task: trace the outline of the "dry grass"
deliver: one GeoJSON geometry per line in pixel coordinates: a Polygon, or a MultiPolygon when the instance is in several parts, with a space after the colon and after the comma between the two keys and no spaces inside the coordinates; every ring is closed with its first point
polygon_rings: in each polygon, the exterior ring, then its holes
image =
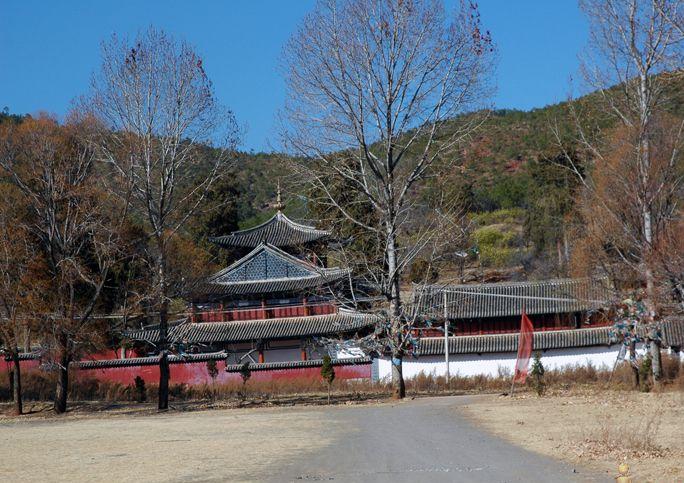
{"type": "MultiPolygon", "coordinates": [[[[244,395],[242,383],[237,381],[225,384],[204,384],[200,385],[172,384],[170,390],[171,401],[266,400],[301,395],[316,397],[327,393],[327,386],[319,375],[294,379],[251,380],[246,384],[244,395]]],[[[429,395],[471,393],[500,393],[508,391],[510,387],[511,374],[503,370],[497,376],[453,376],[447,385],[445,377],[422,374],[406,382],[408,395],[429,395]]],[[[625,364],[612,371],[589,366],[568,367],[560,371],[547,371],[545,377],[547,391],[565,391],[586,386],[601,390],[631,390],[631,369],[625,364]]],[[[69,392],[69,400],[76,401],[132,402],[137,399],[133,380],[130,385],[93,379],[76,379],[72,377],[69,392]]],[[[333,386],[333,394],[336,400],[355,400],[390,397],[391,389],[387,383],[373,383],[368,380],[336,380],[333,386]]],[[[54,398],[55,373],[32,371],[22,375],[23,394],[25,401],[50,401],[54,398]]],[[[663,360],[664,378],[662,384],[652,389],[657,391],[684,390],[684,365],[678,358],[665,356],[663,360]]],[[[8,380],[4,378],[0,382],[0,401],[10,399],[8,380]]],[[[146,401],[156,400],[157,386],[149,383],[145,388],[146,401]]],[[[517,387],[516,391],[526,391],[530,388],[517,387]]]]}
{"type": "Polygon", "coordinates": [[[656,409],[651,412],[642,416],[625,421],[613,415],[608,415],[598,428],[588,428],[586,437],[583,442],[583,451],[597,455],[611,455],[615,460],[647,457],[660,458],[668,455],[672,451],[660,445],[663,409],[656,409]]]}
{"type": "Polygon", "coordinates": [[[676,391],[641,393],[643,392],[599,389],[595,386],[586,385],[568,390],[555,389],[542,398],[526,393],[511,397],[484,396],[476,398],[465,407],[466,414],[478,423],[498,435],[528,449],[576,464],[587,465],[605,473],[607,480],[615,477],[618,464],[624,461],[632,468],[633,481],[684,481],[684,441],[681,437],[684,427],[684,393],[676,391]]]}

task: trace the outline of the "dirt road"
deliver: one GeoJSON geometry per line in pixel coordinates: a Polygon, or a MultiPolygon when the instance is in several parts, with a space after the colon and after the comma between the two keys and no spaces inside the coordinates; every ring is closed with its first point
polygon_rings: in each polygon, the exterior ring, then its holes
{"type": "Polygon", "coordinates": [[[460,481],[470,482],[601,481],[581,469],[573,468],[514,446],[475,427],[460,415],[460,408],[468,398],[445,397],[373,405],[237,410],[222,410],[138,416],[115,416],[43,420],[18,420],[0,423],[0,440],[4,441],[0,461],[4,481],[247,481],[262,480],[277,481],[320,480],[353,481],[460,481]]]}

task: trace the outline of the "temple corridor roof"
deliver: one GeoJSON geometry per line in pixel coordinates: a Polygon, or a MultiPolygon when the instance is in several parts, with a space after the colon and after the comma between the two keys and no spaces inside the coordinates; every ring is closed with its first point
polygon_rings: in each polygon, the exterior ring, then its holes
{"type": "Polygon", "coordinates": [[[554,280],[458,285],[431,285],[414,287],[413,299],[419,315],[442,317],[445,313],[445,303],[447,317],[451,319],[470,319],[522,315],[523,306],[528,315],[579,312],[600,308],[610,301],[612,294],[607,279],[581,278],[583,279],[558,279],[554,280]]]}
{"type": "Polygon", "coordinates": [[[297,223],[291,220],[279,210],[271,219],[257,226],[247,229],[234,232],[228,235],[209,238],[209,241],[225,247],[256,247],[262,243],[266,243],[280,247],[290,247],[312,242],[330,235],[328,231],[316,229],[315,227],[297,223]]]}
{"type": "MultiPolygon", "coordinates": [[[[538,332],[534,332],[533,349],[538,350],[587,347],[592,346],[606,346],[611,345],[610,335],[611,327],[599,327],[564,330],[558,330],[538,332]]],[[[495,334],[493,335],[456,336],[449,337],[449,353],[454,354],[465,354],[507,352],[517,352],[519,334],[495,334]]],[[[684,342],[684,319],[678,318],[673,318],[662,321],[663,346],[682,346],[684,342]]],[[[420,339],[418,354],[420,356],[444,354],[444,337],[424,337],[420,339]]]]}
{"type": "MultiPolygon", "coordinates": [[[[192,343],[223,343],[242,342],[263,339],[293,338],[326,335],[353,332],[370,327],[376,324],[378,320],[376,316],[341,309],[337,314],[240,321],[220,322],[182,323],[169,328],[169,341],[177,343],[181,342],[192,343]]],[[[157,328],[127,331],[124,335],[131,339],[156,343],[159,339],[159,332],[157,328]]]]}

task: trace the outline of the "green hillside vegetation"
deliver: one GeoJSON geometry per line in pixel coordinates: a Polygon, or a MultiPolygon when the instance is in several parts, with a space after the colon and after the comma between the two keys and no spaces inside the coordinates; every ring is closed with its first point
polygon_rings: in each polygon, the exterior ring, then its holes
{"type": "MultiPolygon", "coordinates": [[[[598,94],[594,93],[575,100],[526,111],[506,109],[489,112],[477,134],[462,148],[463,165],[447,180],[447,184],[461,200],[472,223],[471,235],[467,243],[474,255],[468,258],[470,267],[502,269],[522,266],[526,277],[561,275],[567,270],[558,259],[564,239],[575,222],[572,215],[578,181],[560,166],[564,161],[553,126],[567,150],[574,153],[577,147],[573,141],[576,128],[571,112],[571,106],[587,128],[598,126],[602,129],[610,128],[611,121],[607,114],[596,109],[598,94]]],[[[206,243],[206,238],[253,226],[266,220],[276,212],[274,206],[278,181],[282,183],[286,214],[294,219],[309,220],[320,213],[290,180],[286,153],[239,152],[235,163],[209,194],[204,211],[196,216],[184,235],[193,241],[219,265],[227,262],[231,255],[206,243]]],[[[675,116],[684,116],[684,79],[672,87],[670,110],[675,116]]],[[[22,117],[4,110],[0,115],[0,122],[20,122],[22,117]]],[[[445,129],[451,129],[472,115],[466,115],[452,121],[445,129]]],[[[208,147],[204,156],[210,157],[213,151],[208,147]]],[[[581,164],[582,155],[578,152],[576,161],[581,164]]],[[[440,270],[449,271],[455,267],[445,266],[440,270]]]]}

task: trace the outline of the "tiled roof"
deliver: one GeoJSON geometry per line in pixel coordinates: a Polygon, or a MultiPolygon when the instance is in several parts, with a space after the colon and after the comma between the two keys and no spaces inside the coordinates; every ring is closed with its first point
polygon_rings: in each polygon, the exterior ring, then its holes
{"type": "Polygon", "coordinates": [[[663,344],[666,346],[675,346],[684,347],[684,316],[673,316],[665,318],[662,322],[662,334],[663,344]]]}
{"type": "Polygon", "coordinates": [[[426,316],[443,317],[445,302],[447,307],[447,316],[451,319],[465,319],[522,315],[523,306],[529,315],[542,314],[579,312],[599,308],[609,302],[612,294],[607,279],[586,279],[565,279],[525,282],[510,282],[470,285],[445,285],[414,286],[413,298],[419,314],[426,316]]]}
{"type": "MultiPolygon", "coordinates": [[[[99,360],[72,362],[70,366],[81,370],[96,369],[102,369],[122,367],[150,366],[159,364],[159,356],[136,358],[99,360]]],[[[264,363],[249,363],[250,371],[262,371],[314,367],[320,367],[323,363],[322,358],[304,361],[295,361],[264,363]]],[[[211,360],[225,360],[229,355],[225,352],[216,352],[216,353],[169,355],[169,364],[177,364],[203,362],[211,360]]],[[[367,357],[354,358],[332,359],[332,363],[337,366],[348,365],[361,365],[371,363],[371,359],[367,357]]],[[[240,372],[242,364],[232,364],[226,366],[226,372],[240,372]]]]}
{"type": "MultiPolygon", "coordinates": [[[[610,345],[610,327],[601,327],[597,328],[588,328],[539,332],[534,332],[533,350],[542,350],[551,349],[610,345]]],[[[517,352],[519,334],[497,334],[495,335],[460,336],[449,337],[449,351],[453,354],[465,354],[503,352],[517,352]]],[[[684,319],[671,319],[663,322],[663,345],[667,347],[672,346],[680,346],[684,344],[684,319]]],[[[429,355],[444,354],[444,337],[425,337],[420,339],[419,346],[419,355],[429,355]]]]}
{"type": "MultiPolygon", "coordinates": [[[[341,310],[336,314],[256,320],[221,322],[187,323],[178,325],[169,329],[169,341],[174,342],[199,343],[226,343],[266,339],[292,338],[352,332],[373,326],[377,321],[375,316],[345,310],[341,310]]],[[[125,333],[126,337],[132,339],[153,342],[157,342],[159,338],[159,332],[157,328],[150,330],[133,330],[125,333]]]]}
{"type": "MultiPolygon", "coordinates": [[[[250,363],[249,366],[250,371],[261,371],[315,367],[320,367],[324,364],[322,359],[310,359],[312,360],[300,361],[272,362],[273,363],[250,363]]],[[[349,365],[359,365],[370,364],[372,361],[370,357],[361,357],[357,358],[331,359],[332,364],[336,366],[349,365]]],[[[239,364],[226,365],[226,372],[240,372],[243,365],[239,364]]]]}
{"type": "MultiPolygon", "coordinates": [[[[119,367],[159,365],[159,355],[154,356],[122,359],[92,360],[72,362],[70,367],[75,367],[79,369],[99,369],[119,367]]],[[[196,362],[205,362],[211,360],[224,360],[229,355],[225,352],[216,352],[214,353],[186,354],[180,355],[170,355],[168,358],[170,364],[174,364],[196,362]]]]}
{"type": "MultiPolygon", "coordinates": [[[[19,356],[19,360],[22,361],[33,360],[37,360],[41,359],[41,353],[30,352],[28,353],[20,353],[19,356]]],[[[4,357],[5,361],[11,361],[9,354],[4,354],[4,357]]]]}
{"type": "Polygon", "coordinates": [[[234,232],[228,235],[209,238],[211,242],[228,247],[255,247],[262,243],[268,243],[275,246],[283,247],[300,245],[314,241],[330,235],[330,232],[316,229],[315,227],[305,225],[294,222],[281,212],[279,210],[271,219],[255,227],[244,230],[234,232]]]}
{"type": "Polygon", "coordinates": [[[328,270],[325,275],[316,275],[305,277],[265,280],[222,284],[214,283],[206,283],[196,286],[192,292],[194,296],[205,295],[238,295],[271,293],[290,292],[309,289],[332,283],[347,276],[349,272],[346,270],[328,270]]]}
{"type": "Polygon", "coordinates": [[[190,293],[195,296],[208,295],[239,295],[297,291],[316,287],[334,282],[348,276],[351,270],[345,269],[320,267],[291,255],[276,247],[266,244],[260,244],[257,248],[241,259],[211,276],[204,282],[191,289],[190,293]]]}

